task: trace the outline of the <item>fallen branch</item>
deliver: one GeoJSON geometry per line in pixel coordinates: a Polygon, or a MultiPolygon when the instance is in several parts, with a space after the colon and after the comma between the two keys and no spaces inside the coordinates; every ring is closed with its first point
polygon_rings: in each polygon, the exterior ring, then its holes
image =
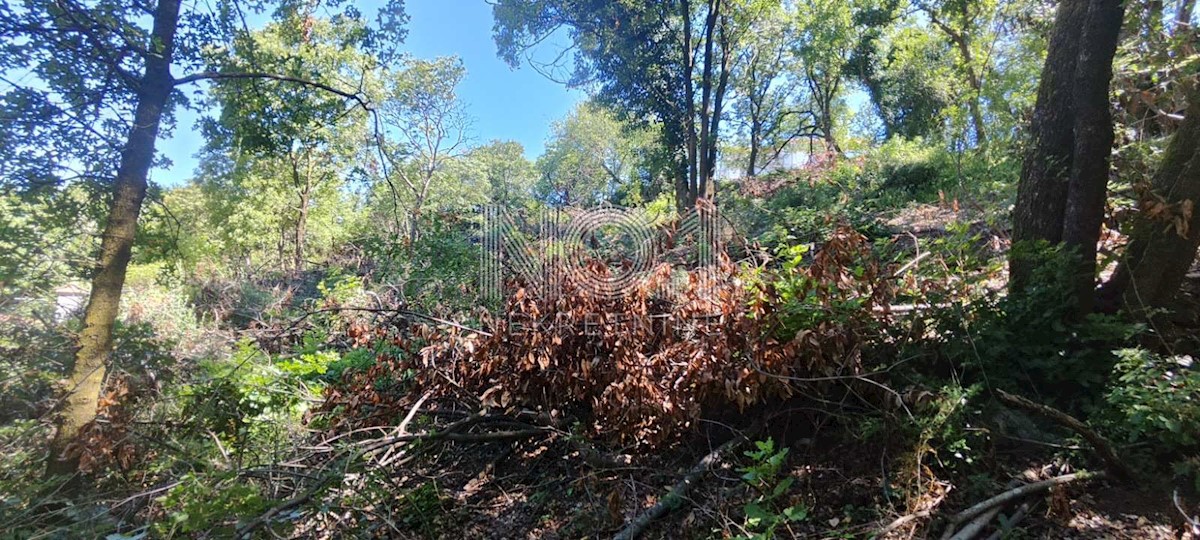
{"type": "Polygon", "coordinates": [[[1013,395],[1001,390],[996,390],[997,394],[1001,400],[1007,404],[1041,415],[1058,424],[1068,428],[1080,435],[1092,445],[1101,459],[1106,463],[1110,471],[1126,482],[1132,482],[1135,476],[1131,469],[1116,455],[1110,442],[1079,420],[1066,413],[1052,407],[1034,402],[1020,396],[1013,395]]]}
{"type": "MultiPolygon", "coordinates": [[[[970,540],[986,527],[988,523],[998,515],[1005,503],[1000,503],[984,512],[980,515],[974,518],[961,529],[956,532],[954,523],[947,527],[940,540],[970,540]]],[[[1019,487],[1023,485],[1019,479],[1011,479],[1004,487],[1004,491],[1008,491],[1019,487]]]]}
{"type": "Polygon", "coordinates": [[[663,497],[654,505],[628,522],[626,526],[614,536],[614,540],[631,540],[640,535],[649,524],[681,506],[688,492],[716,465],[721,461],[726,454],[749,440],[746,434],[736,436],[719,447],[706,455],[663,497]]]}
{"type": "Polygon", "coordinates": [[[272,508],[263,514],[238,528],[234,535],[234,538],[242,538],[265,524],[276,516],[306,503],[335,479],[335,475],[328,475],[320,482],[304,492],[272,508]]]}
{"type": "Polygon", "coordinates": [[[1001,527],[991,535],[986,540],[1001,540],[1009,532],[1023,519],[1028,515],[1032,507],[1028,502],[1020,505],[1016,511],[1010,518],[1003,522],[1001,527]]]}
{"type": "Polygon", "coordinates": [[[972,506],[952,517],[949,523],[951,529],[961,523],[979,516],[991,510],[1034,493],[1047,490],[1054,486],[1066,484],[1074,481],[1101,478],[1105,476],[1104,472],[1093,473],[1086,471],[1081,471],[1076,473],[1059,476],[1046,480],[1013,488],[972,506]]]}
{"type": "Polygon", "coordinates": [[[1003,505],[998,505],[978,516],[964,526],[956,533],[950,536],[948,540],[970,540],[974,538],[999,514],[1002,509],[1003,505]]]}
{"type": "Polygon", "coordinates": [[[932,511],[924,510],[914,513],[905,515],[898,518],[876,531],[875,538],[881,538],[887,534],[917,519],[926,518],[932,515],[932,511]]]}
{"type": "Polygon", "coordinates": [[[1200,536],[1200,516],[1194,517],[1189,515],[1185,510],[1182,504],[1178,493],[1178,489],[1174,489],[1172,496],[1172,500],[1176,508],[1190,527],[1193,536],[1200,536]]]}

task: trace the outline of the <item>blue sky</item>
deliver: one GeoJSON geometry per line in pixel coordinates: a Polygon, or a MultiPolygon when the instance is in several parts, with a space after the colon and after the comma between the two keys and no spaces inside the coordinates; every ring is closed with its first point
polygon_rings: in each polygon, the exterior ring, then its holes
{"type": "MultiPolygon", "coordinates": [[[[483,0],[407,0],[406,9],[410,17],[404,49],[417,58],[458,55],[469,73],[458,90],[473,120],[471,134],[473,142],[482,144],[494,139],[515,140],[524,145],[527,157],[534,158],[541,154],[552,122],[565,116],[576,103],[586,98],[586,94],[549,80],[527,66],[513,70],[497,57],[492,35],[491,7],[483,0]]],[[[196,163],[194,156],[204,142],[195,127],[196,112],[180,110],[175,132],[159,144],[158,149],[174,162],[170,169],[153,171],[152,179],[162,185],[180,185],[190,178],[196,163]]],[[[365,5],[362,10],[373,19],[373,13],[365,5]]]]}

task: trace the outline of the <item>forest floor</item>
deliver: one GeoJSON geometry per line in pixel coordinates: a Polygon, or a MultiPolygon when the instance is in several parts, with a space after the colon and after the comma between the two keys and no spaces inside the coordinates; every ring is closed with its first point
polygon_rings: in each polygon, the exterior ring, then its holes
{"type": "MultiPolygon", "coordinates": [[[[649,522],[641,538],[947,538],[957,526],[946,521],[954,513],[1005,490],[1013,478],[1032,483],[1081,470],[1091,454],[1090,446],[1076,444],[1068,431],[1032,433],[1027,429],[1006,429],[1006,423],[1032,427],[1037,421],[1016,411],[973,428],[989,440],[983,455],[972,449],[969,466],[955,467],[956,450],[932,448],[877,429],[856,405],[795,398],[777,406],[705,421],[684,444],[653,451],[607,449],[563,428],[515,441],[458,443],[445,442],[419,447],[409,456],[401,449],[386,474],[396,492],[409,494],[396,501],[409,531],[428,538],[611,538],[656,505],[709,454],[743,432],[755,418],[770,418],[767,429],[747,435],[748,442],[722,455],[710,471],[696,480],[674,509],[649,522]],[[762,493],[742,478],[754,464],[751,441],[769,440],[786,455],[776,485],[790,479],[782,497],[762,503],[772,520],[786,507],[800,510],[800,518],[780,520],[770,536],[763,536],[763,522],[752,519],[748,501],[762,500],[762,493]]],[[[1172,499],[1176,487],[1164,479],[1140,478],[1130,483],[1104,478],[1063,485],[1025,498],[1021,508],[1011,504],[975,538],[1170,539],[1200,540],[1172,499]]],[[[1007,231],[989,229],[982,213],[954,205],[910,205],[882,219],[900,245],[910,238],[938,238],[965,224],[977,247],[998,255],[1007,248],[1007,231]]],[[[344,524],[326,521],[307,532],[335,536],[344,524]]],[[[991,290],[1003,290],[1003,274],[984,285],[991,290]]],[[[1200,292],[1200,279],[1190,285],[1200,292]]]]}
{"type": "MultiPolygon", "coordinates": [[[[609,538],[653,505],[704,456],[731,436],[726,428],[713,426],[708,435],[697,435],[688,445],[648,455],[596,457],[581,455],[579,441],[558,435],[520,441],[461,445],[450,444],[436,452],[423,453],[392,473],[398,491],[421,494],[423,486],[434,486],[432,501],[414,501],[409,510],[420,538],[512,539],[609,538]]],[[[794,479],[784,504],[804,509],[805,517],[775,529],[775,538],[935,538],[947,527],[941,518],[990,496],[1001,478],[1043,479],[1073,470],[1070,460],[1046,451],[1046,447],[1012,440],[996,445],[995,454],[984,458],[992,477],[938,478],[929,473],[922,481],[929,493],[914,500],[901,494],[899,472],[888,470],[906,450],[875,438],[859,440],[837,425],[800,412],[762,434],[790,450],[782,474],[794,479]],[[896,519],[916,512],[921,517],[882,533],[896,519]],[[914,503],[931,514],[927,516],[911,508],[914,503]]],[[[1170,485],[1143,479],[1131,487],[1107,479],[1075,484],[1028,498],[1029,515],[999,538],[1150,539],[1196,539],[1172,504],[1170,485]]],[[[747,458],[730,454],[685,497],[678,509],[649,524],[641,538],[712,538],[753,537],[743,504],[756,494],[741,477],[747,458]]],[[[338,524],[331,530],[310,532],[337,535],[338,524]]],[[[1011,509],[996,523],[1005,524],[1011,509]]]]}

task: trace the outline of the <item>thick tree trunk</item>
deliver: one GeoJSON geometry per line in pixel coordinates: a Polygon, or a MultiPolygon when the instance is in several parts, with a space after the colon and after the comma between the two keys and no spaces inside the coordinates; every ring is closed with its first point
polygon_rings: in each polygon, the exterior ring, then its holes
{"type": "Polygon", "coordinates": [[[1094,296],[1096,247],[1103,218],[1113,134],[1109,97],[1113,58],[1120,34],[1124,9],[1121,0],[1064,0],[1059,6],[1031,128],[1032,141],[1023,166],[1013,218],[1013,249],[1010,254],[1010,293],[1018,294],[1024,291],[1037,266],[1053,262],[1039,259],[1036,250],[1025,249],[1032,243],[1043,241],[1051,245],[1066,245],[1076,257],[1069,286],[1076,316],[1082,316],[1091,310],[1094,296]]]}
{"type": "MultiPolygon", "coordinates": [[[[1023,164],[1013,214],[1013,244],[1043,241],[1057,245],[1061,240],[1074,145],[1073,136],[1074,118],[1072,97],[1080,40],[1088,9],[1089,0],[1063,0],[1058,6],[1047,56],[1040,79],[1037,99],[1030,128],[1030,146],[1023,164]]],[[[1020,249],[1010,251],[1010,292],[1023,292],[1038,261],[1026,257],[1027,253],[1020,249]]]]}
{"type": "Polygon", "coordinates": [[[146,57],[144,74],[138,89],[136,111],[116,176],[108,218],[102,238],[98,269],[92,280],[91,292],[84,314],[84,325],[79,336],[79,348],[70,374],[68,392],[50,449],[48,473],[74,473],[79,461],[64,452],[84,426],[95,418],[113,342],[113,331],[141,208],[147,189],[147,179],[155,153],[155,146],[163,111],[173,87],[170,68],[180,6],[179,0],[159,0],[155,13],[150,43],[151,54],[146,57]]]}
{"type": "Polygon", "coordinates": [[[677,189],[677,205],[681,210],[694,208],[697,196],[696,189],[699,171],[698,166],[698,147],[696,121],[697,112],[693,84],[695,62],[692,42],[691,7],[689,0],[681,0],[680,5],[683,27],[684,63],[681,83],[684,89],[685,101],[685,131],[684,136],[687,170],[686,180],[682,186],[682,190],[677,189]]]}
{"type": "Polygon", "coordinates": [[[1200,91],[1192,90],[1185,120],[1170,142],[1161,165],[1152,182],[1152,191],[1174,209],[1167,219],[1148,215],[1145,211],[1136,218],[1124,256],[1114,276],[1103,288],[1103,297],[1121,301],[1126,309],[1137,313],[1147,309],[1168,307],[1178,291],[1187,272],[1195,260],[1200,241],[1200,210],[1194,207],[1200,199],[1200,91]]]}
{"type": "Polygon", "coordinates": [[[759,151],[759,142],[757,138],[758,136],[755,131],[758,127],[752,127],[751,131],[749,152],[746,173],[746,178],[754,178],[757,173],[757,163],[759,151]]]}
{"type": "Polygon", "coordinates": [[[720,21],[721,27],[719,32],[721,57],[720,71],[714,97],[713,106],[709,120],[711,124],[707,149],[708,154],[706,174],[708,178],[708,182],[700,194],[711,202],[715,199],[717,189],[715,173],[718,156],[718,146],[721,120],[731,67],[732,56],[726,28],[729,23],[726,17],[722,17],[720,21]]]}
{"type": "Polygon", "coordinates": [[[1077,315],[1083,316],[1091,311],[1095,288],[1097,244],[1103,219],[1110,167],[1110,159],[1114,137],[1109,95],[1112,66],[1124,15],[1122,0],[1093,0],[1081,38],[1082,42],[1077,63],[1073,98],[1074,114],[1074,152],[1063,224],[1063,241],[1078,257],[1073,279],[1077,315]]]}

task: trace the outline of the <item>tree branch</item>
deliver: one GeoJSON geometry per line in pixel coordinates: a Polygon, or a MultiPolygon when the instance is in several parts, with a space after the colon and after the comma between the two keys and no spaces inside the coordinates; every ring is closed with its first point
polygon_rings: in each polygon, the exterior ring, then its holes
{"type": "Polygon", "coordinates": [[[253,79],[264,79],[295,83],[323,90],[354,101],[365,110],[370,111],[375,110],[367,97],[358,92],[353,92],[342,90],[321,82],[284,75],[262,72],[225,73],[213,72],[201,72],[174,79],[173,83],[176,87],[204,80],[253,79]]]}

